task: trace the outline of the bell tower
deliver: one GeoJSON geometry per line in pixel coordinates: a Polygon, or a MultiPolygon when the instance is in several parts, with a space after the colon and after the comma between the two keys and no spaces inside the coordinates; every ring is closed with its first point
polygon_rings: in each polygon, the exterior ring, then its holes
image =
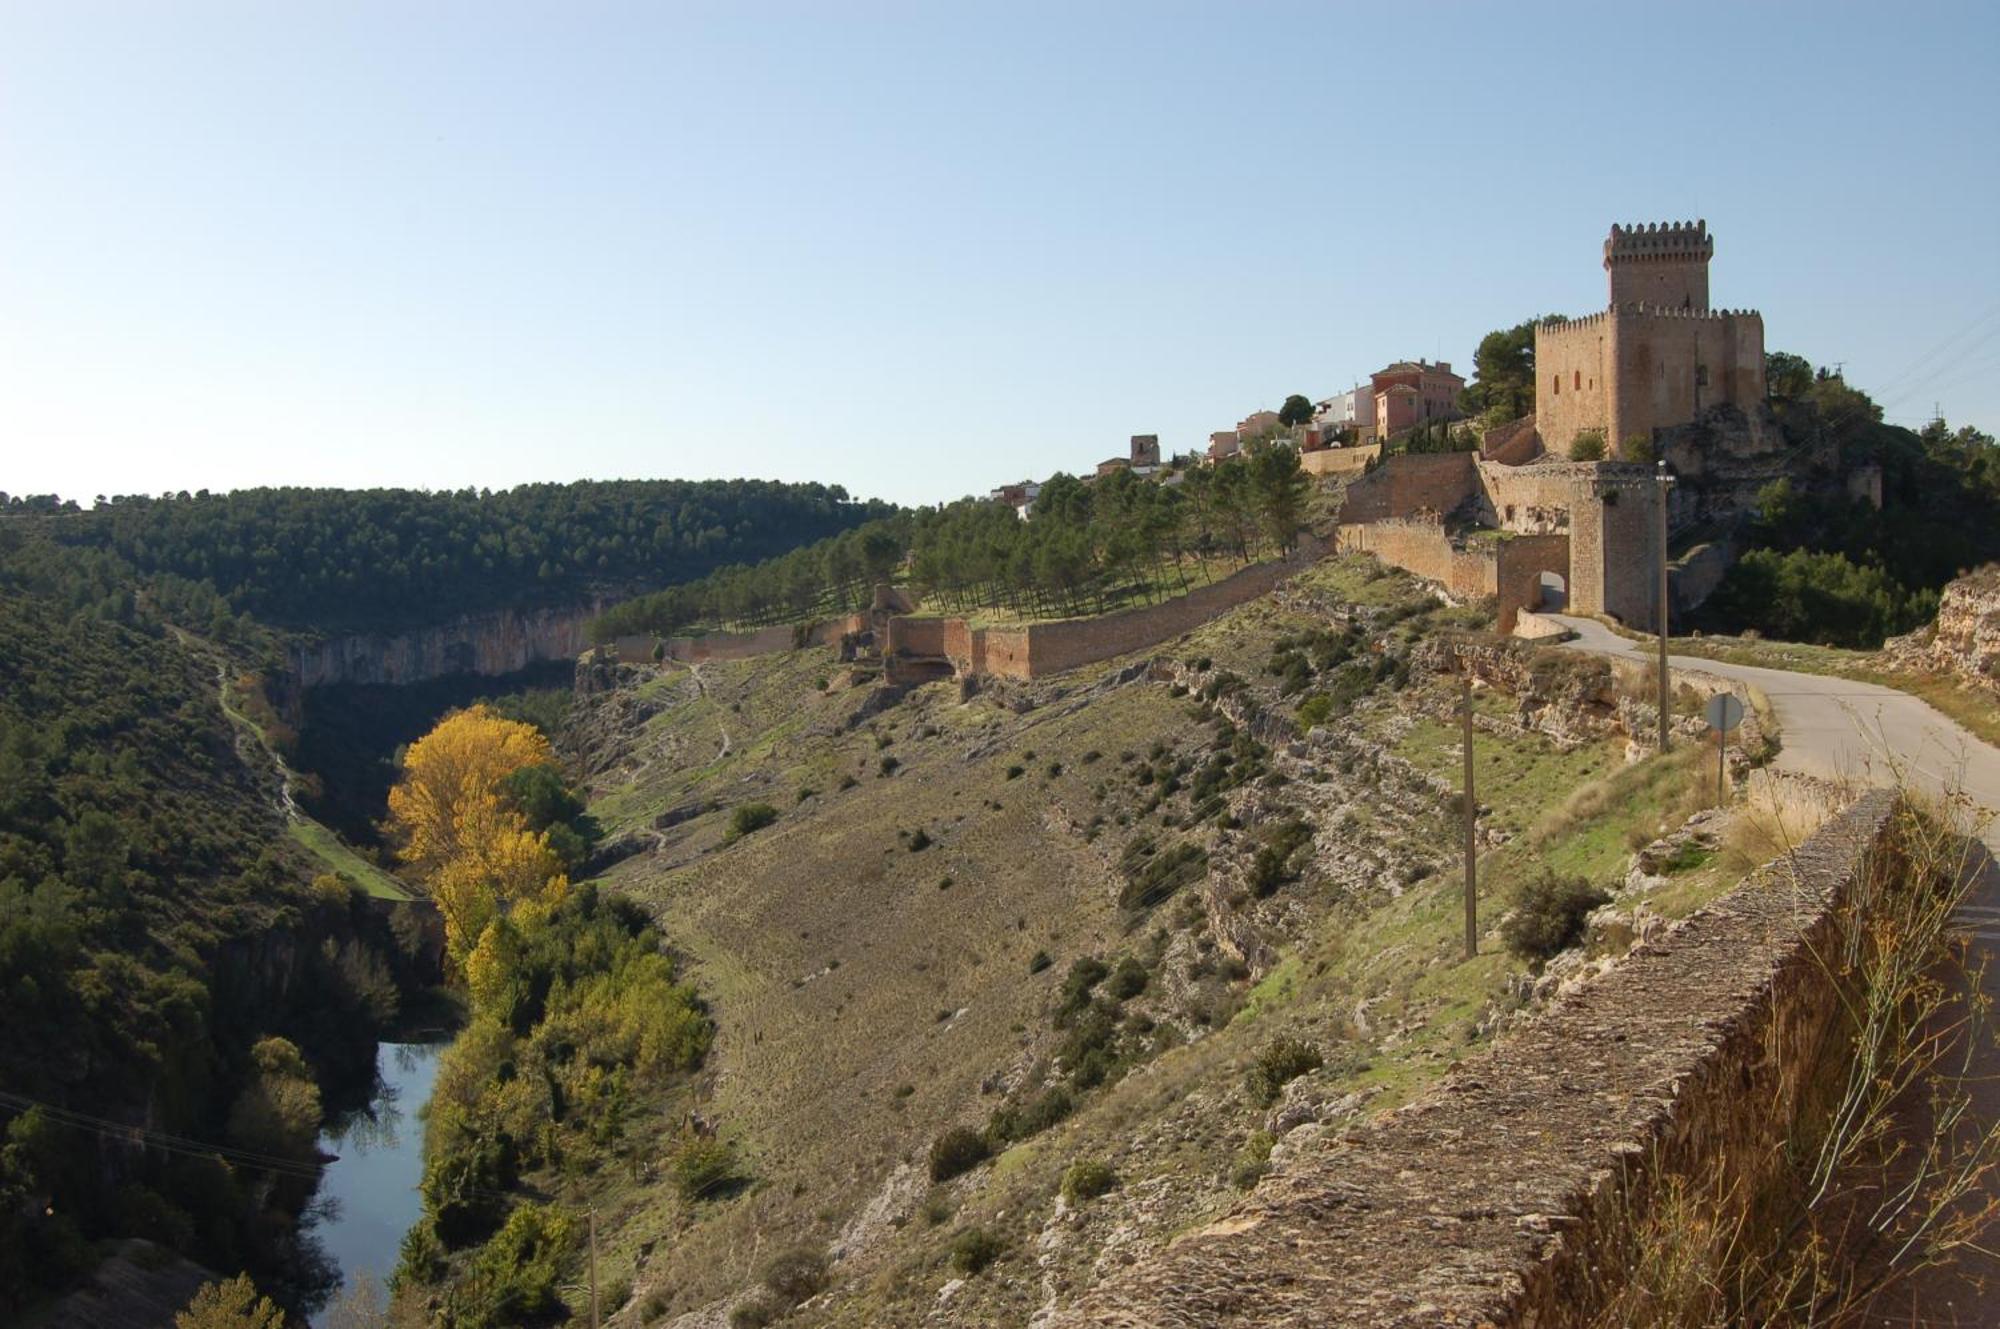
{"type": "Polygon", "coordinates": [[[1643,303],[1649,307],[1704,312],[1709,308],[1708,266],[1713,252],[1713,241],[1703,220],[1694,222],[1654,223],[1624,227],[1614,224],[1604,246],[1604,265],[1609,277],[1609,304],[1616,309],[1643,303]]]}

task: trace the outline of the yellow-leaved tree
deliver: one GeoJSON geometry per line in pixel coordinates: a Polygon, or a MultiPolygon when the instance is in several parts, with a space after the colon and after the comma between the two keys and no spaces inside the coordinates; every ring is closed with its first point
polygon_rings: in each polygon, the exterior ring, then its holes
{"type": "Polygon", "coordinates": [[[461,853],[462,820],[468,799],[476,794],[496,795],[502,781],[524,767],[553,763],[553,753],[546,739],[535,726],[506,719],[482,704],[453,713],[407,750],[398,782],[389,794],[389,828],[404,862],[425,880],[432,878],[461,853]]]}
{"type": "Polygon", "coordinates": [[[559,901],[569,886],[559,857],[549,845],[546,832],[535,832],[501,793],[502,781],[525,767],[549,764],[554,758],[546,739],[533,726],[505,719],[482,705],[452,714],[407,750],[401,778],[391,791],[389,825],[404,863],[429,885],[445,925],[448,963],[459,974],[490,923],[521,908],[531,916],[559,901]]]}

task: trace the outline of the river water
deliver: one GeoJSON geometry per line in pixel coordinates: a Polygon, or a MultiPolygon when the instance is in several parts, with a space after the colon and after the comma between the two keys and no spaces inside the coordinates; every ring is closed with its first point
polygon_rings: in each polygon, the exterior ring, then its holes
{"type": "MultiPolygon", "coordinates": [[[[398,1264],[402,1238],[421,1216],[422,1134],[421,1110],[430,1098],[444,1042],[379,1044],[377,1089],[366,1107],[330,1123],[318,1142],[323,1151],[338,1157],[324,1168],[316,1199],[330,1202],[327,1214],[315,1222],[313,1231],[337,1267],[344,1285],[361,1277],[383,1284],[398,1264]]],[[[326,1310],[311,1318],[314,1325],[326,1323],[326,1310]]]]}

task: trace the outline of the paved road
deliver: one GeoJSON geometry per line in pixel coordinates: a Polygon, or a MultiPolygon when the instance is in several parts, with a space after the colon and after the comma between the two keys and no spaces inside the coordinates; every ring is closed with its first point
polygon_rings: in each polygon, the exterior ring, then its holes
{"type": "MultiPolygon", "coordinates": [[[[1982,811],[1979,835],[1986,848],[1978,882],[1962,908],[1961,917],[1976,959],[1982,951],[1987,962],[1983,987],[1996,1013],[2000,1010],[2000,853],[2000,752],[1917,698],[1886,687],[1826,676],[1725,663],[1696,657],[1669,656],[1673,667],[1705,672],[1754,685],[1770,698],[1781,732],[1780,769],[1868,784],[1896,784],[1900,771],[1911,783],[1934,792],[1961,791],[1982,811]]],[[[1906,1325],[2000,1325],[2000,1260],[1982,1261],[1987,1285],[1982,1292],[1967,1280],[1980,1275],[1961,1266],[1957,1274],[1925,1279],[1913,1291],[1917,1305],[1903,1304],[1896,1322],[1906,1325]]],[[[1590,619],[1552,615],[1578,635],[1569,648],[1654,661],[1656,653],[1590,619]]],[[[1974,1070],[1973,1101],[1986,1122],[2000,1118],[2000,1046],[1988,1042],[1974,1070]]]]}

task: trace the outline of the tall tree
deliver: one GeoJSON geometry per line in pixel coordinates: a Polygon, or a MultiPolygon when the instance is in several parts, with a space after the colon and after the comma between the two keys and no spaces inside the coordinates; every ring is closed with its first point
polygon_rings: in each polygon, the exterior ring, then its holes
{"type": "Polygon", "coordinates": [[[1483,337],[1474,353],[1475,380],[1464,391],[1464,404],[1471,414],[1491,412],[1506,419],[1515,419],[1534,411],[1535,395],[1534,334],[1539,319],[1531,319],[1509,328],[1496,330],[1483,337]]]}
{"type": "Polygon", "coordinates": [[[1286,398],[1280,408],[1279,417],[1280,423],[1288,427],[1293,427],[1307,423],[1312,419],[1314,408],[1312,403],[1305,395],[1293,393],[1286,398]]]}

